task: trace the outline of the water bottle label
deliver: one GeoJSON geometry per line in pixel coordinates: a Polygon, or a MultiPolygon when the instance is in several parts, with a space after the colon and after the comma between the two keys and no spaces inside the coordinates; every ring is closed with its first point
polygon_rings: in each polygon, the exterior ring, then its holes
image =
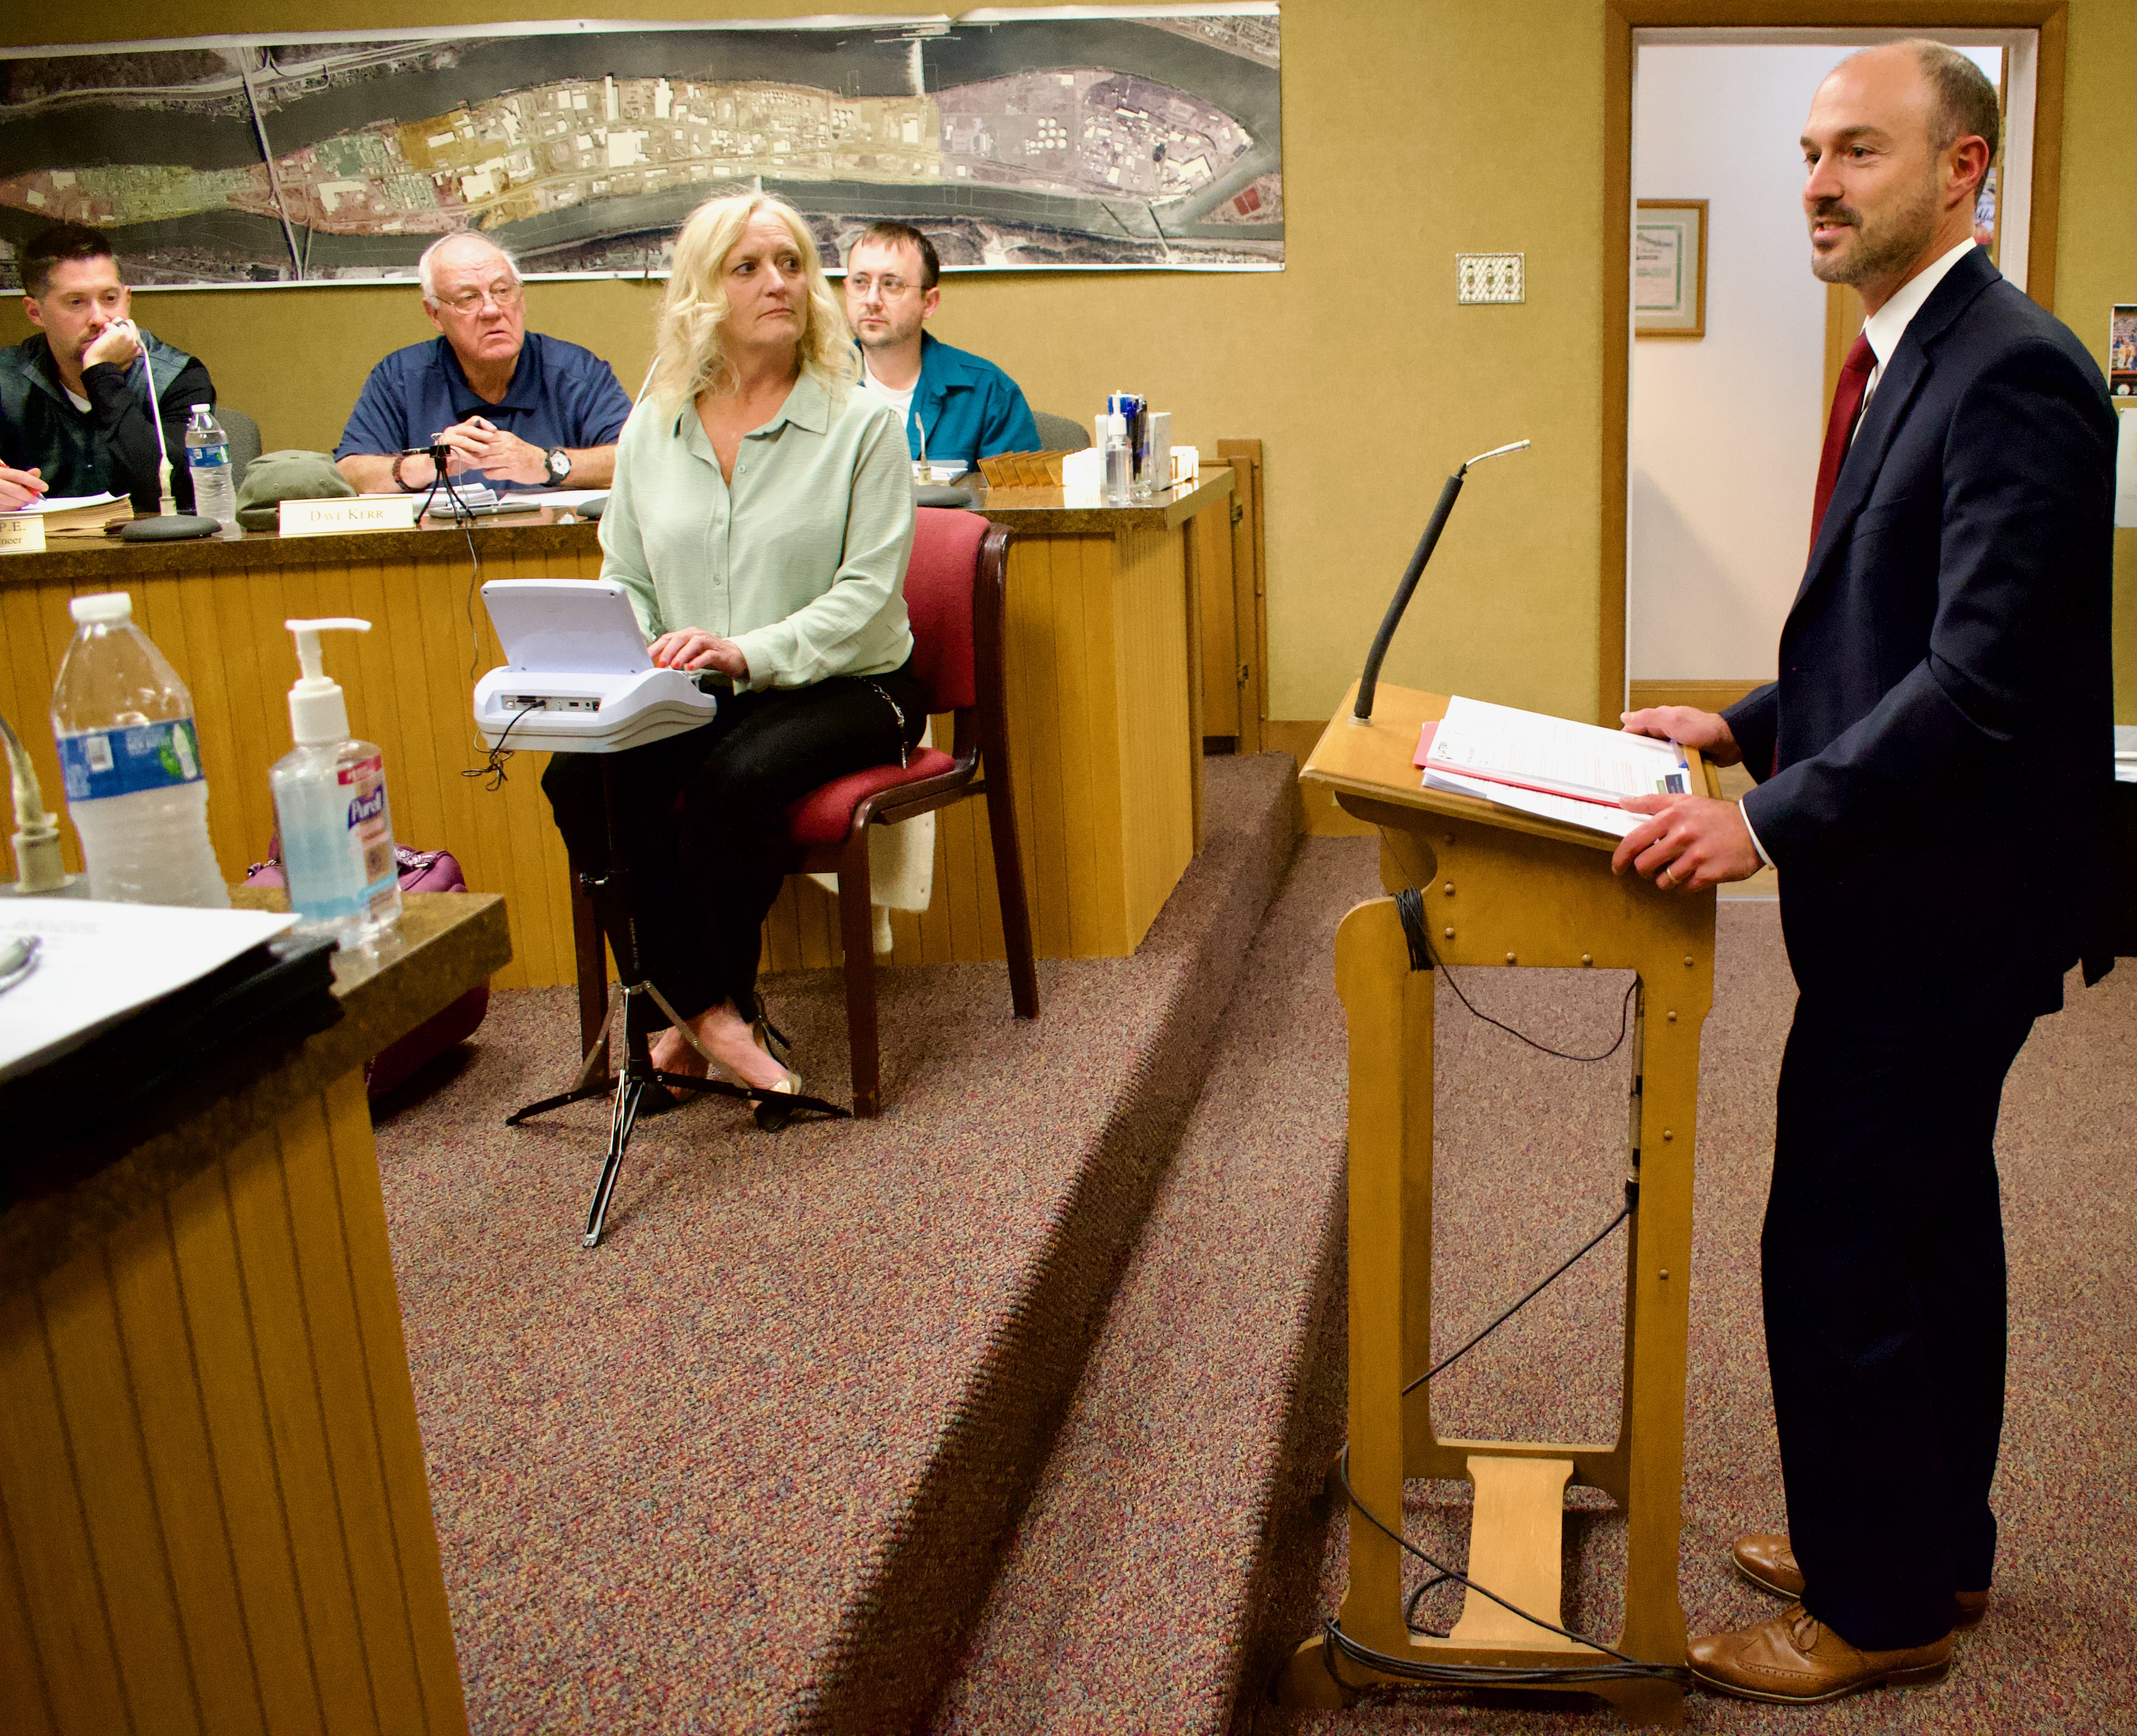
{"type": "Polygon", "coordinates": [[[183,718],[120,729],[88,732],[61,737],[59,743],[64,790],[68,801],[100,799],[184,785],[202,778],[193,720],[183,718]]]}
{"type": "Polygon", "coordinates": [[[227,445],[196,445],[188,449],[188,462],[194,469],[226,467],[230,462],[227,445]]]}

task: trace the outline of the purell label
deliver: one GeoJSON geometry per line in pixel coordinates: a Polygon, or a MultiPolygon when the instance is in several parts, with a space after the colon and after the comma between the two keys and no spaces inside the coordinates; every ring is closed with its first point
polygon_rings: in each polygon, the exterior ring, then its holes
{"type": "Polygon", "coordinates": [[[59,745],[64,790],[68,801],[95,800],[186,784],[202,778],[194,724],[190,717],[114,730],[87,732],[61,737],[59,745]]]}
{"type": "Polygon", "coordinates": [[[346,811],[351,857],[358,862],[367,902],[398,883],[382,759],[375,756],[341,767],[338,773],[339,782],[350,791],[346,811]]]}

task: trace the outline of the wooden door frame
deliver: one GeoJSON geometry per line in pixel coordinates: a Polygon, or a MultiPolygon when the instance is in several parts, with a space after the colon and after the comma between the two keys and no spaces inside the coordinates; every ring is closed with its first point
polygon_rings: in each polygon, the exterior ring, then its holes
{"type": "Polygon", "coordinates": [[[1603,430],[1597,722],[1614,726],[1626,694],[1629,409],[1633,32],[1641,28],[1769,28],[2032,30],[2038,32],[2027,291],[2044,309],[2053,310],[2068,0],[1604,0],[1603,318],[1603,430]]]}

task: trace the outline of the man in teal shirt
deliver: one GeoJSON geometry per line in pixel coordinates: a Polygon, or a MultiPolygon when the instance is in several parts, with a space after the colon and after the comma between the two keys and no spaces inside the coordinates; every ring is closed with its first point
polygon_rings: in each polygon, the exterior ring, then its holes
{"type": "Polygon", "coordinates": [[[862,352],[864,389],[893,405],[904,424],[910,455],[937,465],[974,469],[981,459],[1004,452],[1035,451],[1041,446],[1036,425],[1021,390],[1002,370],[984,358],[940,343],[922,328],[939,306],[939,263],[936,250],[921,231],[903,223],[885,221],[869,226],[849,252],[845,284],[845,309],[862,352]]]}

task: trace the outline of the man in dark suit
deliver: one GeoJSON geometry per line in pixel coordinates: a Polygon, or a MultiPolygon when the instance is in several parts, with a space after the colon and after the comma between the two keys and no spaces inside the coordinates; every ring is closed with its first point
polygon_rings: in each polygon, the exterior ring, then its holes
{"type": "Polygon", "coordinates": [[[1687,797],[1628,801],[1648,816],[1614,854],[1667,892],[1745,878],[1770,860],[1799,1001],[1780,1069],[1774,1176],[1762,1242],[1765,1315],[1789,1532],[1739,1539],[1735,1564],[1753,1582],[1794,1601],[1773,1621],[1692,1641],[1694,1675],[1720,1692],[1798,1704],[1944,1674],[1955,1627],[1979,1620],[1989,1602],[1997,1527],[1988,1502],[2003,1421],[2006,1276],[1993,1139],[2003,1079],[2037,1016],[2060,1009],[2064,972],[2091,955],[2110,761],[2110,584],[2114,424],[2099,370],[2071,333],[2003,279],[1970,236],[1978,187],[1997,147],[1997,94],[1972,61],[1937,44],[1908,41],[1854,56],[1819,87],[1803,139],[1814,275],[1861,290],[1867,322],[1836,392],[1806,573],[1780,637],[1779,679],[1719,715],[1670,707],[1628,714],[1627,729],[1689,742],[1760,779],[1740,805],[1687,797]]]}

